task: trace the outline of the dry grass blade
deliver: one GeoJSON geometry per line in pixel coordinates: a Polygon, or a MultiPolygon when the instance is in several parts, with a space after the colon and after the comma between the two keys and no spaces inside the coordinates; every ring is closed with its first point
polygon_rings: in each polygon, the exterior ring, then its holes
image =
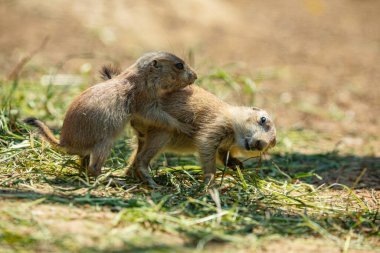
{"type": "Polygon", "coordinates": [[[49,38],[47,35],[42,41],[40,45],[30,53],[22,58],[18,63],[12,70],[8,75],[7,78],[9,80],[14,80],[18,79],[20,73],[25,65],[39,52],[44,49],[49,40],[49,38]]]}

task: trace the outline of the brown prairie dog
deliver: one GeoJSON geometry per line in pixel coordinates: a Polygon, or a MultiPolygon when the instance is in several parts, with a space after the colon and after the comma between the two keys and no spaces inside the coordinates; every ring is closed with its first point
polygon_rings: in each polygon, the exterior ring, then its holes
{"type": "Polygon", "coordinates": [[[114,142],[129,121],[132,115],[141,122],[148,123],[173,130],[175,132],[182,132],[186,135],[191,134],[193,130],[191,126],[181,122],[162,110],[159,99],[160,95],[174,90],[181,89],[193,83],[197,77],[195,73],[183,60],[172,54],[164,52],[152,52],[142,56],[130,67],[112,79],[95,85],[87,89],[74,99],[66,113],[61,131],[60,140],[57,140],[47,126],[42,122],[34,118],[29,118],[24,121],[28,124],[38,127],[41,135],[53,145],[64,150],[70,154],[75,154],[81,156],[82,167],[86,168],[89,175],[98,176],[114,142]]]}
{"type": "Polygon", "coordinates": [[[160,152],[167,151],[178,153],[191,153],[198,152],[203,170],[206,183],[212,182],[216,172],[216,160],[218,159],[228,166],[241,165],[242,163],[236,158],[238,154],[251,157],[258,156],[276,144],[276,130],[273,121],[266,111],[255,107],[235,106],[229,105],[205,90],[196,86],[190,86],[180,90],[169,92],[162,96],[162,109],[181,122],[185,122],[195,129],[194,134],[190,136],[141,121],[133,116],[130,123],[136,131],[138,136],[138,143],[130,159],[130,170],[138,175],[143,181],[147,182],[153,187],[157,186],[149,174],[148,166],[151,160],[160,152]]]}

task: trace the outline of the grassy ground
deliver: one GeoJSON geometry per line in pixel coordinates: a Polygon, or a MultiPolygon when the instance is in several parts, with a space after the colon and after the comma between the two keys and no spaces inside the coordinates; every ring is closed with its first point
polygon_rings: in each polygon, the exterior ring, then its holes
{"type": "Polygon", "coordinates": [[[380,1],[271,0],[231,1],[141,1],[8,0],[0,2],[0,144],[0,252],[173,252],[189,252],[195,249],[206,252],[368,252],[380,251],[379,220],[380,179],[379,90],[380,1]],[[130,131],[118,141],[108,161],[104,177],[96,181],[78,176],[76,158],[57,153],[20,122],[25,116],[36,116],[54,128],[57,135],[66,109],[74,96],[94,81],[97,69],[105,63],[119,63],[122,67],[130,65],[140,54],[152,50],[163,50],[173,52],[191,63],[200,77],[197,83],[231,103],[252,104],[267,109],[274,117],[278,130],[278,145],[265,158],[260,167],[256,159],[248,159],[241,174],[218,167],[218,189],[210,191],[201,188],[201,172],[195,157],[162,156],[152,167],[155,180],[166,187],[154,192],[130,178],[124,188],[116,187],[105,178],[109,174],[120,181],[129,155],[130,131]],[[12,77],[20,63],[33,53],[37,52],[22,69],[19,82],[1,81],[4,76],[12,77]],[[72,85],[47,85],[50,74],[62,74],[55,83],[72,85]]]}
{"type": "MultiPolygon", "coordinates": [[[[298,129],[279,129],[278,145],[264,160],[260,166],[256,159],[245,160],[246,168],[239,173],[219,166],[216,189],[204,189],[201,184],[202,172],[195,157],[178,157],[168,154],[159,158],[152,166],[152,172],[156,181],[165,187],[154,191],[132,179],[126,179],[126,186],[118,187],[107,176],[121,180],[129,153],[130,133],[118,141],[107,163],[104,175],[96,180],[81,177],[76,170],[78,165],[75,157],[57,153],[33,134],[20,122],[23,117],[32,115],[41,118],[52,126],[60,126],[65,109],[72,99],[85,86],[43,86],[34,81],[23,80],[14,82],[2,82],[0,86],[1,101],[0,122],[0,248],[2,252],[126,252],[189,252],[196,249],[200,252],[228,251],[249,252],[255,249],[259,252],[279,252],[304,250],[330,252],[370,252],[380,250],[379,180],[379,158],[374,155],[370,143],[365,149],[357,150],[333,142],[330,134],[298,129]]],[[[229,77],[227,73],[220,71],[200,80],[200,85],[210,87],[209,79],[218,79],[228,86],[231,80],[249,87],[249,80],[241,77],[229,77]]],[[[252,90],[251,99],[255,96],[252,90]]]]}

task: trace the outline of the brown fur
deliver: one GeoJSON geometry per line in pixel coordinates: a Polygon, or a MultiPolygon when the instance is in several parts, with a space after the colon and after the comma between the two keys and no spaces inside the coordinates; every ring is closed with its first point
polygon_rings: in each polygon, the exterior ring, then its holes
{"type": "Polygon", "coordinates": [[[192,86],[180,90],[169,92],[162,96],[162,108],[175,118],[190,125],[195,129],[194,134],[190,136],[142,121],[132,116],[131,124],[138,134],[138,143],[130,159],[130,170],[134,172],[144,181],[154,187],[156,184],[150,176],[148,168],[150,161],[159,153],[165,151],[180,153],[189,153],[198,152],[204,172],[205,182],[212,182],[216,171],[216,160],[218,159],[228,166],[243,165],[235,156],[240,155],[253,157],[259,155],[276,144],[276,130],[273,122],[268,114],[262,109],[249,107],[229,105],[200,87],[192,86]],[[265,117],[266,122],[262,123],[261,117],[265,117]]]}
{"type": "MultiPolygon", "coordinates": [[[[87,167],[89,175],[99,175],[115,139],[122,131],[132,115],[141,121],[180,132],[188,135],[192,133],[192,127],[179,121],[161,109],[159,96],[166,92],[183,88],[193,83],[197,77],[193,70],[178,57],[169,53],[161,52],[154,52],[146,54],[137,60],[135,64],[114,78],[90,87],[75,98],[66,113],[59,142],[54,137],[50,130],[42,122],[32,118],[28,118],[25,122],[31,125],[37,126],[44,137],[55,146],[62,148],[71,154],[76,154],[82,157],[82,165],[87,167]]],[[[110,77],[116,71],[109,71],[105,77],[110,77]]]]}

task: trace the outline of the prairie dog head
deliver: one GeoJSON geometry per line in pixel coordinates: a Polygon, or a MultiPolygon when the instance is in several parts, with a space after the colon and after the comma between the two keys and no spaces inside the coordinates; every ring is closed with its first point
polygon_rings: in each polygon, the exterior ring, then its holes
{"type": "Polygon", "coordinates": [[[193,83],[197,78],[196,74],[183,60],[176,56],[170,53],[164,52],[151,52],[144,55],[137,60],[135,64],[139,73],[143,73],[147,78],[147,83],[150,88],[161,91],[166,91],[183,88],[193,83]]]}
{"type": "Polygon", "coordinates": [[[231,114],[233,118],[233,125],[235,132],[235,145],[240,149],[245,151],[264,152],[271,148],[275,146],[276,142],[276,129],[272,119],[266,111],[256,107],[233,107],[231,114]]]}

